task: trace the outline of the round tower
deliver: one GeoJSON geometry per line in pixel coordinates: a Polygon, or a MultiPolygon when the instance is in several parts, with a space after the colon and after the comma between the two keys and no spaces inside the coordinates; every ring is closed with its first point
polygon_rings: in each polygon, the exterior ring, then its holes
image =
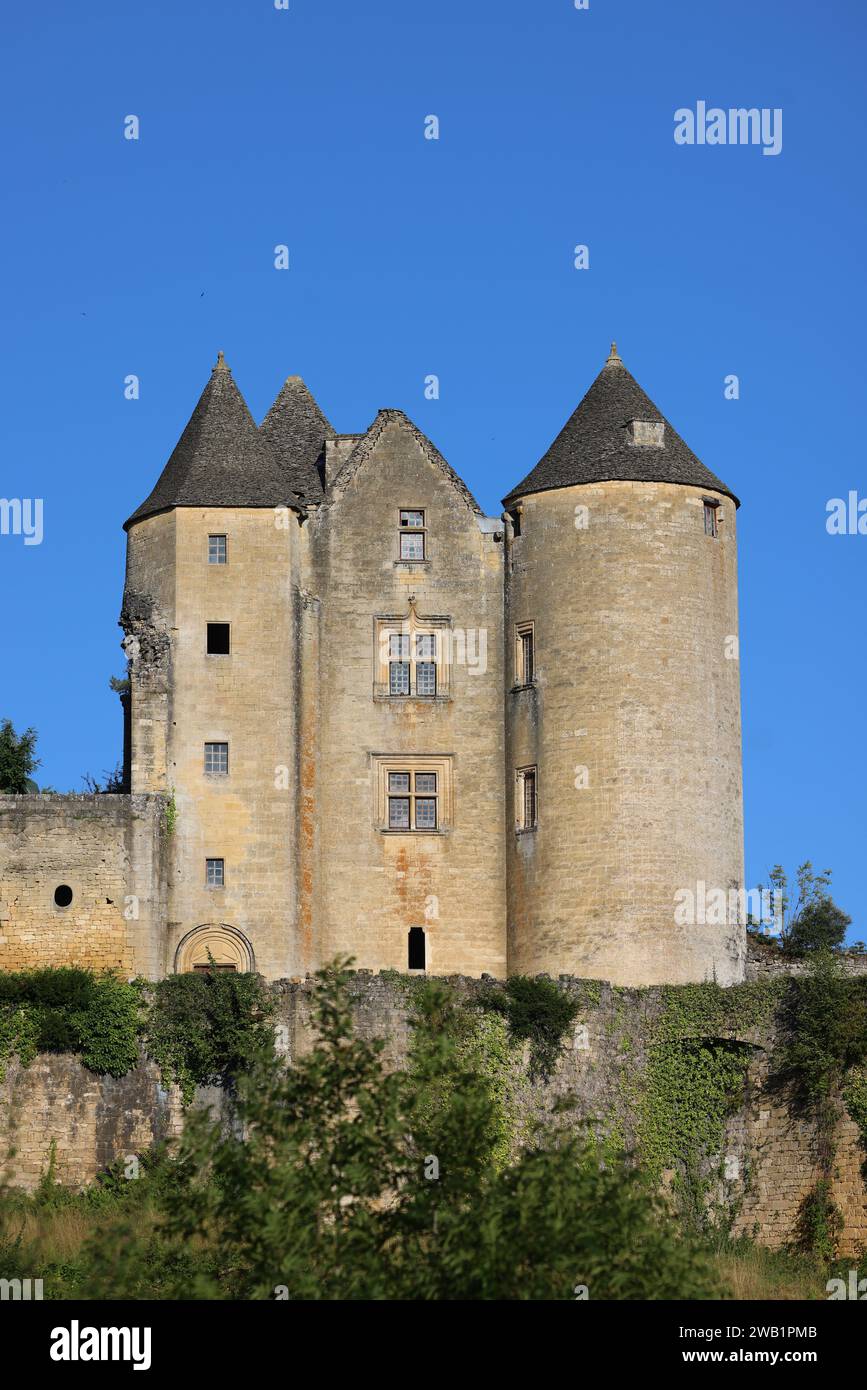
{"type": "Polygon", "coordinates": [[[627,371],[614,347],[593,385],[539,464],[505,499],[507,544],[506,617],[506,777],[512,795],[508,815],[509,973],[565,973],[630,985],[742,979],[745,948],[735,495],[696,458],[627,371]]]}

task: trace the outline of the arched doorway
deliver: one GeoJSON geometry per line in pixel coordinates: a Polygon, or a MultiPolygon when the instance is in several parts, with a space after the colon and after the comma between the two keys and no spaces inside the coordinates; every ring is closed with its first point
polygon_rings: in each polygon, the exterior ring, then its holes
{"type": "Polygon", "coordinates": [[[211,957],[217,969],[235,971],[239,973],[255,971],[255,959],[251,943],[241,931],[226,924],[204,924],[193,929],[184,936],[177,947],[174,964],[175,973],[186,973],[209,969],[211,957]]]}

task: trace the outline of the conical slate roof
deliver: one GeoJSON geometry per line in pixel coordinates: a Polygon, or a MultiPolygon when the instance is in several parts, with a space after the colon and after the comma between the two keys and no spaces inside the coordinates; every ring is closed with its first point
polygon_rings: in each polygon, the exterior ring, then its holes
{"type": "Polygon", "coordinates": [[[699,461],[627,370],[612,343],[611,353],[600,373],[541,461],[504,499],[505,506],[523,495],[581,484],[614,480],[668,482],[694,486],[730,496],[739,506],[739,500],[722,481],[699,461]],[[664,425],[663,444],[634,444],[630,424],[634,421],[660,423],[664,425]]]}
{"type": "Polygon", "coordinates": [[[324,495],[317,463],[324,449],[326,439],[335,439],[336,433],[300,376],[289,376],[260,426],[260,432],[269,444],[282,467],[294,492],[306,500],[317,501],[324,495]]]}
{"type": "Polygon", "coordinates": [[[179,506],[226,507],[268,507],[293,504],[297,501],[292,481],[255,423],[221,353],[195,409],[153,491],[125,523],[125,527],[158,512],[179,506]]]}

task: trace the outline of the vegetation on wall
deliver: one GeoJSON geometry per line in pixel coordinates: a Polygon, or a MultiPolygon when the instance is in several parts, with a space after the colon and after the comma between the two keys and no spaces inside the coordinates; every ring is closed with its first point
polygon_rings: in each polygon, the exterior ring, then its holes
{"type": "MultiPolygon", "coordinates": [[[[419,1240],[456,1218],[472,1192],[495,1226],[510,1227],[520,1185],[550,1181],[555,1192],[566,1181],[550,1151],[568,1146],[583,1183],[581,1199],[565,1185],[563,1201],[582,1203],[604,1174],[612,1174],[607,1200],[620,1202],[625,1172],[635,1169],[637,1186],[626,1202],[644,1203],[643,1184],[664,1189],[683,1220],[675,1227],[698,1234],[729,1229],[745,1184],[726,1184],[722,1170],[727,1120],[743,1102],[752,1046],[776,1037],[770,1081],[816,1127],[819,1174],[799,1213],[795,1245],[828,1263],[837,1253],[842,1218],[833,1201],[835,1142],[839,1119],[848,1112],[867,1143],[867,977],[848,974],[838,952],[813,952],[803,974],[723,988],[711,983],[646,990],[615,990],[603,1016],[607,1048],[621,1071],[609,1113],[598,1124],[601,1143],[591,1146],[579,1124],[561,1128],[560,1085],[551,1106],[538,1093],[540,1131],[529,1129],[526,1084],[530,1077],[548,1083],[574,1020],[600,1004],[599,985],[562,987],[544,977],[459,992],[441,981],[399,978],[412,1002],[410,1050],[404,1070],[385,1070],[381,1043],[355,1037],[347,967],[321,974],[314,1004],[322,1041],[315,1062],[302,1058],[290,1070],[274,1061],[273,992],[256,976],[213,971],[173,976],[147,988],[83,970],[40,970],[0,976],[0,1063],[16,1050],[26,1061],[40,1051],[73,1052],[92,1070],[120,1075],[136,1062],[142,1046],[189,1101],[197,1084],[219,1084],[233,1091],[241,1122],[263,1123],[270,1143],[287,1145],[286,1195],[294,1200],[301,1191],[302,1154],[325,1139],[312,1113],[314,1084],[329,1057],[336,1070],[321,1096],[332,1132],[333,1200],[360,1203],[356,1224],[339,1211],[347,1248],[383,1232],[374,1213],[391,1178],[418,1186],[420,1167],[437,1169],[399,1211],[419,1240]],[[385,1164],[376,1184],[375,1160],[385,1164]]],[[[202,1209],[228,1231],[241,1265],[256,1258],[210,1189],[202,1209]]],[[[325,1172],[317,1169],[323,1185],[309,1196],[307,1217],[319,1222],[326,1207],[325,1172]]],[[[442,1258],[469,1258],[456,1233],[444,1230],[442,1258]]],[[[186,1153],[203,1183],[209,1135],[186,1153]]],[[[210,1271],[220,1288],[248,1289],[247,1275],[210,1271]]],[[[493,1256],[473,1218],[469,1234],[482,1248],[482,1264],[493,1256]]],[[[284,1283],[304,1289],[306,1275],[292,1267],[284,1283]]],[[[222,1154],[227,1166],[248,1161],[234,1147],[222,1154]]],[[[395,1289],[405,1276],[393,1269],[382,1277],[395,1289]]],[[[495,1282],[503,1276],[489,1268],[478,1277],[495,1282]]],[[[591,1016],[589,1036],[602,1040],[591,1016]]]]}
{"type": "Polygon", "coordinates": [[[221,1085],[232,1089],[239,1078],[274,1055],[273,999],[257,975],[211,970],[167,977],[154,985],[145,1028],[145,1043],[148,1053],[160,1066],[165,1084],[177,1083],[187,1103],[197,1085],[221,1085]]]}
{"type": "Polygon", "coordinates": [[[489,987],[478,996],[477,1005],[484,1010],[501,1014],[506,1020],[510,1039],[516,1043],[530,1042],[530,1078],[547,1080],[555,1068],[564,1037],[573,1024],[583,1000],[562,990],[552,981],[544,977],[511,976],[502,989],[489,987]]]}
{"type": "Polygon", "coordinates": [[[645,1066],[628,1071],[623,1083],[637,1118],[636,1137],[640,1163],[656,1182],[668,1173],[672,1195],[688,1224],[700,1228],[730,1224],[735,1212],[732,1203],[710,1201],[712,1185],[721,1178],[722,1148],[727,1118],[743,1103],[745,1079],[753,1050],[743,1035],[768,1026],[786,985],[783,980],[724,987],[710,983],[663,988],[658,1015],[649,1022],[645,1066]]]}
{"type": "MultiPolygon", "coordinates": [[[[419,992],[413,1024],[413,1067],[397,1070],[384,1064],[384,1041],[357,1035],[345,970],[320,973],[313,1002],[318,1041],[289,1068],[267,1061],[238,1087],[238,1125],[230,1133],[194,1111],[148,1214],[138,1201],[103,1225],[77,1261],[74,1296],[91,1298],[464,1300],[712,1298],[719,1290],[705,1255],[679,1233],[636,1169],[617,1164],[602,1169],[578,1135],[563,1131],[549,1133],[503,1168],[494,1161],[496,1100],[486,1079],[467,1066],[465,1023],[440,985],[419,992]]],[[[46,1294],[55,1297],[58,1284],[48,1281],[46,1294]]]]}
{"type": "Polygon", "coordinates": [[[109,972],[102,974],[70,966],[0,974],[0,1080],[7,1060],[14,1054],[26,1065],[39,1053],[75,1054],[86,1068],[99,1074],[124,1075],[139,1063],[141,1043],[161,1068],[166,1084],[177,1082],[187,1103],[196,1085],[222,1085],[231,1089],[238,1078],[274,1054],[273,1000],[258,976],[215,971],[172,976],[151,987],[139,980],[128,983],[109,972]]]}
{"type": "Polygon", "coordinates": [[[522,1050],[510,1039],[507,1020],[500,1012],[481,1012],[458,1005],[452,991],[440,981],[425,981],[413,993],[412,1034],[408,1058],[408,1070],[419,1086],[419,1100],[416,1115],[419,1134],[429,1132],[428,1148],[435,1143],[433,1136],[443,1117],[460,1105],[465,1087],[486,1092],[486,1126],[477,1139],[496,1167],[501,1168],[513,1158],[520,1128],[517,1090],[521,1074],[522,1050]],[[434,1027],[444,1041],[440,1058],[431,1047],[429,1032],[434,1027]]]}
{"type": "Polygon", "coordinates": [[[835,1256],[843,1218],[830,1197],[839,1122],[846,1108],[861,1128],[865,1120],[863,1070],[867,1057],[867,976],[847,976],[841,960],[831,950],[816,951],[805,974],[789,981],[780,1016],[780,1029],[774,1063],[774,1085],[788,1092],[794,1107],[813,1121],[817,1131],[819,1175],[815,1185],[805,1199],[799,1217],[796,1244],[829,1260],[835,1256]]]}
{"type": "Polygon", "coordinates": [[[17,1054],[26,1065],[38,1052],[75,1053],[86,1067],[101,1074],[122,1076],[137,1064],[137,1037],[141,1021],[143,995],[139,983],[128,983],[111,974],[98,975],[90,970],[68,967],[0,973],[0,1073],[11,1055],[17,1054]]]}

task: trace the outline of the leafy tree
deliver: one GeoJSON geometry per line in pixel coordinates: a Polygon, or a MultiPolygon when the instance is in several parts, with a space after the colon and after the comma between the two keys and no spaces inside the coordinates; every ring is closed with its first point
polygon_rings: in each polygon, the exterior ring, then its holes
{"type": "Polygon", "coordinates": [[[799,955],[822,950],[836,950],[841,946],[852,920],[828,895],[806,904],[792,922],[785,948],[790,954],[799,955]]]}
{"type": "Polygon", "coordinates": [[[92,794],[115,794],[124,792],[125,788],[124,781],[124,773],[122,763],[118,762],[113,771],[103,770],[102,780],[95,778],[89,773],[84,774],[82,780],[86,792],[92,794]]]}
{"type": "Polygon", "coordinates": [[[28,728],[21,735],[17,735],[10,720],[4,719],[0,724],[0,793],[21,795],[36,789],[31,775],[40,764],[40,760],[35,756],[35,747],[38,733],[32,728],[28,728]]]}
{"type": "Polygon", "coordinates": [[[635,1169],[614,1160],[601,1167],[594,1149],[566,1130],[551,1131],[507,1168],[496,1163],[496,1101],[487,1078],[468,1065],[463,1025],[444,985],[429,983],[417,997],[410,1070],[387,1067],[383,1041],[355,1034],[344,967],[320,974],[313,1007],[319,1039],[289,1067],[274,1059],[240,1082],[237,1121],[229,1128],[193,1112],[182,1139],[173,1179],[162,1191],[157,1232],[143,1232],[130,1220],[92,1245],[86,1296],[192,1298],[325,1300],[574,1299],[577,1285],[588,1285],[590,1298],[653,1299],[713,1297],[718,1291],[703,1257],[683,1238],[635,1169]]]}
{"type": "Polygon", "coordinates": [[[813,951],[840,948],[852,919],[836,905],[830,895],[831,869],[815,874],[811,861],[805,861],[796,869],[796,886],[790,889],[787,873],[779,864],[770,871],[769,880],[776,897],[776,904],[780,919],[780,945],[787,954],[801,956],[813,951]]]}

